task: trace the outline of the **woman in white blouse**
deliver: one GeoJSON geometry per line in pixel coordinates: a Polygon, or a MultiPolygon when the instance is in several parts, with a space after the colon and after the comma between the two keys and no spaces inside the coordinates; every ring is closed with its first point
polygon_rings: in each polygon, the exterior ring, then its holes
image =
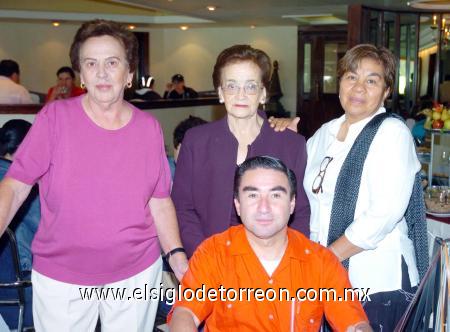
{"type": "Polygon", "coordinates": [[[371,301],[363,304],[374,331],[392,331],[404,312],[419,282],[413,243],[408,237],[408,229],[404,216],[412,191],[415,175],[421,167],[416,155],[413,139],[406,125],[398,119],[388,118],[381,124],[370,146],[363,168],[356,206],[353,222],[346,228],[345,233],[332,243],[327,243],[336,183],[340,170],[356,138],[363,128],[375,115],[386,112],[383,106],[385,100],[392,91],[394,85],[396,65],[395,58],[389,50],[365,44],[357,46],[348,51],[339,63],[338,74],[340,84],[339,91],[340,102],[345,112],[344,115],[323,125],[307,143],[308,160],[303,184],[311,206],[311,220],[310,227],[312,239],[330,248],[342,262],[349,258],[349,277],[353,287],[369,288],[371,301]]]}

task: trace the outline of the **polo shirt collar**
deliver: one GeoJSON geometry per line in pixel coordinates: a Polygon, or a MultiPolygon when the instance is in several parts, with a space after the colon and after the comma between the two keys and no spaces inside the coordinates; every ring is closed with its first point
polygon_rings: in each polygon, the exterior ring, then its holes
{"type": "MultiPolygon", "coordinates": [[[[304,237],[297,236],[292,229],[288,228],[288,244],[285,252],[282,258],[287,257],[303,261],[307,259],[307,256],[312,250],[310,246],[304,237]]],[[[230,255],[246,255],[250,254],[256,256],[256,255],[250,245],[246,235],[245,229],[243,225],[238,225],[240,226],[235,226],[236,232],[230,239],[230,255]]]]}
{"type": "Polygon", "coordinates": [[[232,227],[229,231],[233,232],[233,228],[234,228],[236,233],[234,234],[230,234],[232,235],[228,241],[230,241],[229,246],[230,244],[230,254],[233,255],[239,255],[254,254],[253,250],[250,245],[247,238],[244,226],[243,225],[239,225],[239,226],[232,227]]]}
{"type": "Polygon", "coordinates": [[[312,251],[312,247],[311,244],[307,238],[301,235],[296,234],[296,232],[292,229],[288,228],[288,246],[286,251],[286,255],[291,258],[303,261],[309,259],[308,256],[312,251]]]}

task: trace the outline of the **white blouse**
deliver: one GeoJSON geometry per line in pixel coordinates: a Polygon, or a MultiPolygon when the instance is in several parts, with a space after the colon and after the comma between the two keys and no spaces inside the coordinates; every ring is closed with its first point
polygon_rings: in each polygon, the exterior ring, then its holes
{"type": "MultiPolygon", "coordinates": [[[[354,220],[344,233],[351,243],[366,250],[351,257],[349,263],[349,277],[353,287],[370,287],[370,294],[400,289],[402,281],[401,258],[403,256],[408,267],[411,286],[417,285],[419,280],[413,245],[407,234],[407,225],[404,216],[412,191],[415,174],[422,168],[417,158],[412,136],[406,125],[397,119],[388,118],[381,125],[370,147],[363,169],[358,197],[354,220]]],[[[310,227],[312,240],[326,246],[335,187],[338,175],[345,159],[356,138],[366,124],[377,114],[387,112],[381,107],[372,117],[364,119],[350,126],[347,136],[343,142],[338,141],[336,137],[341,125],[345,119],[344,115],[323,125],[307,142],[308,159],[304,179],[304,185],[311,207],[310,227]],[[327,156],[333,157],[327,168],[322,185],[323,191],[315,195],[312,191],[312,184],[319,172],[321,161],[327,156]]]]}

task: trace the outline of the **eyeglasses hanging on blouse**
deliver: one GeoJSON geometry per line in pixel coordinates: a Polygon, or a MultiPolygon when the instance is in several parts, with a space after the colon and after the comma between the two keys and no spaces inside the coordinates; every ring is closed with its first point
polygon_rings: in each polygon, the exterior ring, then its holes
{"type": "Polygon", "coordinates": [[[319,192],[323,192],[322,186],[323,182],[326,172],[326,170],[328,166],[333,159],[333,157],[326,156],[322,161],[320,165],[320,169],[318,174],[315,178],[312,185],[312,191],[314,194],[318,194],[319,192]]]}

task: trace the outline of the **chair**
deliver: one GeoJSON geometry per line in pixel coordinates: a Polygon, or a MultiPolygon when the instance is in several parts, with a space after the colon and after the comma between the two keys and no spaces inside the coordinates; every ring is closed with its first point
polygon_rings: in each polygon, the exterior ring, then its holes
{"type": "Polygon", "coordinates": [[[24,331],[24,326],[33,327],[32,310],[32,293],[30,276],[29,272],[21,271],[15,235],[11,229],[7,228],[4,234],[0,239],[0,313],[10,329],[16,329],[20,332],[24,331]]]}

